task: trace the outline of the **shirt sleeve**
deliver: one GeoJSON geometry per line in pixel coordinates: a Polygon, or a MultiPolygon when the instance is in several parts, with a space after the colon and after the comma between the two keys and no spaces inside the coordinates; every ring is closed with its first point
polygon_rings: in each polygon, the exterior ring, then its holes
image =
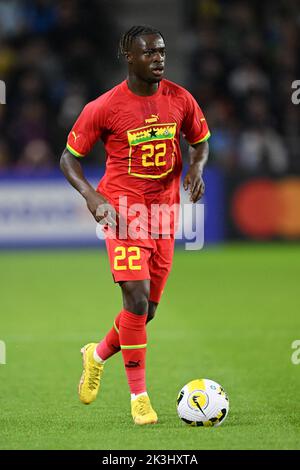
{"type": "Polygon", "coordinates": [[[96,101],[92,101],[85,106],[77,119],[70,132],[67,139],[67,148],[75,157],[83,157],[89,153],[96,142],[100,139],[103,129],[104,115],[104,111],[101,106],[100,107],[96,101]]]}
{"type": "Polygon", "coordinates": [[[205,118],[201,109],[196,101],[191,94],[187,92],[186,99],[186,111],[182,127],[182,131],[185,138],[191,145],[206,141],[210,136],[210,132],[205,118]]]}

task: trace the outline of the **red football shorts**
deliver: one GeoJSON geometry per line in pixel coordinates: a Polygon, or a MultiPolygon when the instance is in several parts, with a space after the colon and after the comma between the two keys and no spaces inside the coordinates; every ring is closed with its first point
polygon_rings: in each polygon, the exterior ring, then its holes
{"type": "Polygon", "coordinates": [[[106,237],[105,240],[112,273],[115,282],[126,281],[143,280],[150,279],[150,293],[149,300],[155,302],[159,302],[169,274],[171,269],[174,251],[174,238],[162,239],[135,240],[129,239],[123,240],[110,238],[106,237]]]}

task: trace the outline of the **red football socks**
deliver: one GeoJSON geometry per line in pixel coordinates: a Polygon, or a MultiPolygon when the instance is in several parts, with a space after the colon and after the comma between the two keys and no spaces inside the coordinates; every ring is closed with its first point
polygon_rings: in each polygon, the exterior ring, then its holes
{"type": "Polygon", "coordinates": [[[137,395],[146,391],[145,374],[145,361],[147,341],[146,330],[146,326],[147,314],[139,315],[130,312],[126,310],[122,310],[116,318],[113,326],[102,341],[98,345],[96,349],[96,355],[104,361],[122,349],[122,353],[129,386],[131,394],[137,395]]]}
{"type": "Polygon", "coordinates": [[[119,323],[122,311],[121,311],[115,319],[114,324],[110,331],[109,331],[105,337],[98,345],[96,349],[97,354],[102,360],[106,360],[113,355],[119,351],[120,351],[119,330],[119,323]]]}
{"type": "Polygon", "coordinates": [[[145,372],[145,362],[147,341],[146,326],[147,313],[140,315],[132,313],[124,309],[120,314],[119,327],[119,339],[129,386],[131,394],[137,395],[146,391],[145,372]]]}

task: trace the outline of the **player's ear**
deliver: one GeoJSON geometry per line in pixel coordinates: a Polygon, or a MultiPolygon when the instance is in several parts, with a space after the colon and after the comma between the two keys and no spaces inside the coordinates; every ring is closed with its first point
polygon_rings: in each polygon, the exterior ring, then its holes
{"type": "Polygon", "coordinates": [[[133,55],[130,51],[126,52],[125,57],[125,60],[126,58],[128,64],[132,64],[133,62],[133,55]]]}

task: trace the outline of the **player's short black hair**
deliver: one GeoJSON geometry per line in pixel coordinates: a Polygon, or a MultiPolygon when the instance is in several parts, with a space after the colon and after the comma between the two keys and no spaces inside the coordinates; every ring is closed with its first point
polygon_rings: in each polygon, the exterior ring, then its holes
{"type": "Polygon", "coordinates": [[[160,35],[164,40],[162,33],[157,29],[151,26],[147,25],[136,25],[138,26],[133,26],[126,32],[122,35],[120,40],[119,42],[118,53],[118,57],[126,55],[126,53],[130,50],[133,40],[139,36],[145,35],[156,34],[160,35]]]}

